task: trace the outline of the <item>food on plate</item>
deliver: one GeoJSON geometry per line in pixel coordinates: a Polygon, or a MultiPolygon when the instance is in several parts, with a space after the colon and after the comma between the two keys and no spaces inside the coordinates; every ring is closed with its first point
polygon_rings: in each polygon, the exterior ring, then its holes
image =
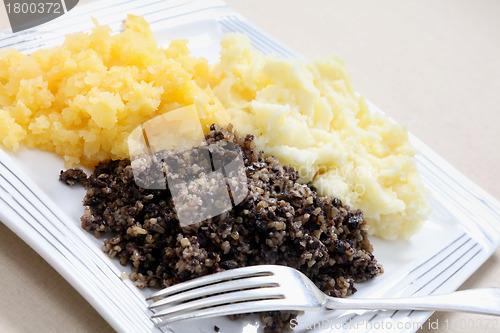
{"type": "MultiPolygon", "coordinates": [[[[71,169],[61,173],[60,180],[68,184],[83,183],[86,189],[85,212],[81,219],[83,228],[98,235],[108,234],[103,249],[111,257],[117,257],[123,265],[130,263],[133,270],[129,277],[139,287],[164,287],[196,277],[242,266],[262,264],[282,264],[299,269],[327,294],[338,297],[346,296],[355,292],[354,282],[368,280],[384,272],[372,254],[372,247],[367,237],[367,227],[360,210],[353,210],[336,198],[319,196],[312,186],[299,183],[297,173],[292,167],[280,165],[279,160],[258,150],[252,135],[240,136],[230,125],[226,128],[212,125],[206,136],[206,144],[211,146],[212,157],[222,153],[226,143],[234,143],[242,153],[249,192],[245,200],[226,213],[195,224],[180,226],[169,190],[144,189],[136,184],[130,160],[126,159],[101,162],[87,179],[81,170],[71,169]]],[[[180,157],[183,167],[176,171],[189,177],[191,170],[206,170],[196,149],[159,151],[155,154],[159,162],[180,157]]],[[[297,313],[275,312],[262,313],[262,321],[273,330],[280,331],[297,313]]],[[[204,186],[204,177],[191,182],[200,185],[191,199],[197,202],[211,193],[204,186]]],[[[146,162],[151,160],[151,155],[137,156],[134,161],[143,158],[146,162]]]]}
{"type": "Polygon", "coordinates": [[[79,164],[90,168],[105,160],[129,158],[126,138],[134,128],[152,118],[183,106],[196,105],[205,133],[213,122],[226,126],[230,121],[240,132],[255,134],[255,145],[269,156],[276,156],[283,164],[294,166],[302,183],[313,183],[319,194],[336,197],[349,206],[362,210],[368,225],[368,232],[383,238],[409,237],[418,231],[429,212],[427,194],[418,174],[414,158],[414,151],[408,140],[406,129],[393,123],[386,117],[369,110],[364,101],[354,93],[343,64],[337,57],[308,62],[263,55],[252,47],[248,38],[238,34],[229,34],[221,40],[221,60],[211,66],[204,58],[191,57],[185,40],[172,40],[167,48],[159,47],[147,22],[143,18],[128,15],[123,32],[112,35],[109,27],[96,25],[91,32],[68,35],[62,47],[38,50],[28,56],[11,49],[0,50],[0,141],[6,149],[16,150],[21,145],[55,152],[65,159],[67,167],[79,164]]]}
{"type": "MultiPolygon", "coordinates": [[[[142,17],[128,15],[122,33],[112,34],[109,27],[96,24],[91,32],[67,35],[63,46],[38,50],[27,56],[12,49],[0,50],[0,142],[6,149],[15,150],[22,146],[56,152],[68,165],[95,168],[89,177],[81,169],[70,169],[61,173],[60,180],[69,185],[83,184],[86,189],[82,227],[99,237],[106,234],[103,250],[122,264],[132,264],[132,273],[128,276],[139,287],[164,287],[199,276],[246,265],[265,264],[282,264],[300,269],[327,294],[342,298],[355,292],[354,282],[371,279],[384,271],[373,256],[368,233],[388,239],[406,238],[417,232],[429,213],[427,194],[419,176],[406,129],[368,108],[364,100],[354,92],[342,61],[336,58],[307,61],[266,56],[252,47],[249,38],[240,34],[228,34],[222,38],[220,60],[210,65],[206,59],[192,57],[186,40],[172,40],[165,49],[158,45],[148,24],[142,17]],[[206,141],[197,153],[210,144],[216,145],[210,156],[216,156],[224,141],[235,144],[244,156],[245,197],[226,212],[191,224],[183,224],[171,190],[139,187],[135,181],[149,182],[148,172],[143,180],[132,171],[134,163],[148,168],[152,156],[132,156],[127,141],[133,131],[159,116],[185,109],[193,110],[201,125],[206,141]]],[[[169,159],[181,163],[179,179],[189,183],[190,170],[211,166],[193,150],[178,149],[156,151],[154,159],[166,166],[169,159]]],[[[187,211],[211,195],[208,183],[224,180],[205,175],[191,184],[192,191],[184,202],[187,211]]],[[[287,312],[267,312],[261,319],[271,329],[280,330],[298,314],[287,312]]]]}
{"type": "Polygon", "coordinates": [[[210,83],[216,96],[228,110],[233,125],[243,133],[254,133],[256,146],[270,156],[276,156],[284,164],[295,166],[303,183],[312,183],[317,189],[319,194],[337,197],[349,206],[361,209],[369,226],[369,233],[388,239],[410,236],[419,230],[429,213],[429,204],[426,191],[419,176],[414,158],[415,151],[409,143],[406,128],[393,122],[387,117],[369,110],[364,100],[355,93],[342,61],[334,57],[312,61],[278,58],[273,55],[265,56],[253,48],[248,37],[238,34],[230,34],[223,37],[221,44],[221,59],[213,68],[210,83]]]}
{"type": "Polygon", "coordinates": [[[69,166],[79,164],[91,167],[106,159],[128,157],[127,138],[132,130],[145,121],[173,109],[194,104],[206,132],[212,123],[228,124],[229,119],[224,108],[209,88],[201,88],[195,81],[193,74],[199,79],[208,73],[208,64],[206,60],[185,57],[183,50],[187,50],[184,41],[173,42],[168,49],[159,47],[148,25],[143,18],[129,15],[125,23],[125,30],[121,33],[112,35],[109,27],[96,25],[90,33],[67,34],[64,45],[50,49],[40,49],[28,56],[12,49],[0,50],[0,142],[8,149],[15,150],[22,144],[30,148],[38,148],[49,151],[53,151],[62,156],[69,166]],[[183,58],[183,65],[174,58],[183,58]]]}

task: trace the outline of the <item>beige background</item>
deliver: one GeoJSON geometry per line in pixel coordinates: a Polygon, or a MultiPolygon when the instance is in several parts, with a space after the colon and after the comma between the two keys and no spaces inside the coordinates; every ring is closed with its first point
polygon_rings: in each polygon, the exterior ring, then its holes
{"type": "MultiPolygon", "coordinates": [[[[408,125],[410,130],[470,178],[500,200],[500,179],[497,168],[500,164],[499,135],[500,118],[500,0],[417,0],[341,1],[257,0],[247,1],[227,0],[229,4],[271,35],[309,58],[338,54],[345,59],[356,89],[394,118],[408,125]]],[[[112,332],[111,328],[79,294],[40,257],[0,222],[0,332],[112,332]]],[[[499,318],[487,317],[478,315],[437,313],[430,319],[433,324],[439,319],[441,332],[497,332],[500,327],[499,318]],[[475,323],[475,328],[447,330],[443,324],[445,320],[461,323],[472,319],[475,323]],[[497,321],[496,331],[492,328],[493,320],[486,328],[489,318],[497,321]]],[[[468,288],[500,285],[499,250],[460,288],[468,288]]],[[[4,8],[0,7],[0,29],[9,27],[4,8]]],[[[430,332],[435,330],[424,329],[420,332],[430,332]]]]}

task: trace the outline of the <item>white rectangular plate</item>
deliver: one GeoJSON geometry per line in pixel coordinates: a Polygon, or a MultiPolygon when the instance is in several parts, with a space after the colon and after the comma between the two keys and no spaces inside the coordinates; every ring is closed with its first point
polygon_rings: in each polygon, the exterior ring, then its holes
{"type": "MultiPolygon", "coordinates": [[[[154,290],[139,290],[128,280],[123,280],[120,275],[131,270],[106,256],[101,250],[102,242],[80,228],[79,219],[83,212],[82,201],[84,190],[67,187],[58,181],[59,172],[64,168],[62,159],[50,153],[25,149],[15,154],[0,150],[0,219],[43,257],[83,295],[118,332],[212,332],[215,324],[224,332],[261,332],[262,328],[257,315],[248,316],[244,320],[232,321],[225,318],[192,321],[170,327],[155,328],[144,298],[154,290]]],[[[385,269],[385,273],[371,281],[357,285],[358,291],[353,297],[398,296],[423,295],[453,291],[471,275],[500,245],[500,203],[466,178],[416,138],[411,136],[411,141],[421,154],[416,158],[423,178],[431,193],[433,212],[420,233],[408,241],[385,241],[371,237],[376,257],[385,269]]],[[[249,36],[255,48],[267,54],[274,53],[282,57],[300,57],[296,53],[269,37],[219,0],[171,1],[117,1],[96,2],[77,7],[62,17],[37,28],[15,34],[7,33],[0,34],[0,47],[13,47],[28,54],[39,48],[55,46],[62,42],[65,33],[88,30],[93,26],[90,17],[96,17],[100,24],[109,25],[118,32],[127,13],[144,16],[150,23],[159,43],[165,46],[171,38],[188,38],[194,55],[215,61],[218,57],[220,39],[227,32],[240,32],[249,36]]],[[[331,331],[375,331],[414,332],[430,316],[430,312],[409,311],[361,312],[330,311],[326,312],[311,312],[299,317],[299,326],[293,330],[331,331]]],[[[372,110],[380,112],[374,105],[369,105],[372,110]]]]}

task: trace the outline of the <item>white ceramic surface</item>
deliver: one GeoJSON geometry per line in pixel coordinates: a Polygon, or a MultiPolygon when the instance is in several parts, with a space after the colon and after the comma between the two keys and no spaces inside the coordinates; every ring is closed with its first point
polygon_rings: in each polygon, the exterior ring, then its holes
{"type": "MultiPolygon", "coordinates": [[[[39,253],[85,297],[114,328],[121,332],[150,332],[155,330],[144,298],[153,290],[138,290],[130,281],[121,279],[121,273],[130,271],[101,252],[102,242],[80,228],[79,218],[83,212],[82,201],[84,189],[70,188],[58,182],[58,174],[64,167],[62,160],[50,153],[24,149],[15,154],[0,151],[0,219],[39,253]]],[[[385,273],[371,281],[357,285],[358,291],[353,297],[420,295],[453,291],[482,264],[500,244],[499,222],[500,218],[500,203],[471,182],[417,139],[411,136],[414,146],[421,152],[417,159],[422,176],[432,195],[433,212],[420,233],[408,241],[384,241],[372,237],[376,258],[384,265],[385,273]]],[[[268,36],[218,0],[200,1],[133,1],[98,2],[76,8],[56,23],[44,25],[44,29],[0,37],[0,47],[11,46],[28,53],[38,48],[60,44],[64,33],[88,29],[92,26],[90,15],[118,31],[126,12],[144,16],[148,20],[160,43],[166,46],[170,38],[189,38],[193,54],[216,61],[219,49],[218,42],[225,33],[234,31],[248,34],[255,47],[265,53],[274,53],[282,57],[298,57],[295,53],[268,36]]],[[[312,328],[316,331],[378,331],[413,332],[430,316],[430,312],[403,311],[389,312],[330,312],[307,313],[299,318],[300,325],[295,331],[312,328]]],[[[261,330],[257,316],[250,316],[243,320],[233,321],[223,318],[193,321],[171,327],[176,332],[212,332],[215,324],[224,332],[256,332],[261,330]]],[[[380,111],[373,105],[369,105],[373,110],[380,111]]],[[[168,327],[158,330],[168,332],[168,327]]]]}

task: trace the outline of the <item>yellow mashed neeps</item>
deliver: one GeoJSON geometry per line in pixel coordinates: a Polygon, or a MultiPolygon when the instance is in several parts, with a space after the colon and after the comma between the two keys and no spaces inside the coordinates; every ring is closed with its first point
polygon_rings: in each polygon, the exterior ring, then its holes
{"type": "Polygon", "coordinates": [[[131,131],[149,119],[182,106],[195,104],[205,130],[213,123],[226,124],[230,121],[241,132],[255,134],[257,147],[279,158],[282,163],[295,166],[303,182],[312,182],[320,194],[336,196],[352,207],[362,209],[372,234],[385,238],[408,237],[417,232],[430,211],[427,196],[416,168],[413,149],[409,143],[405,127],[393,124],[388,118],[369,111],[363,100],[355,95],[343,64],[339,59],[331,58],[310,62],[265,56],[253,49],[248,38],[237,34],[226,35],[221,42],[221,60],[211,67],[204,58],[191,58],[185,41],[173,40],[167,49],[159,48],[149,27],[142,18],[128,15],[125,32],[113,35],[108,27],[96,25],[90,34],[82,33],[67,36],[63,46],[47,50],[39,50],[28,56],[10,49],[0,51],[0,141],[7,149],[16,150],[20,144],[58,153],[69,164],[92,166],[102,160],[128,157],[127,138],[131,131]]]}
{"type": "Polygon", "coordinates": [[[210,89],[203,89],[194,81],[193,74],[201,78],[208,75],[209,68],[206,60],[190,58],[189,66],[185,65],[186,70],[177,59],[188,59],[189,51],[185,41],[175,41],[166,49],[158,47],[148,23],[141,17],[129,15],[126,21],[126,27],[123,33],[112,35],[109,27],[96,25],[90,34],[82,33],[67,35],[63,46],[45,50],[39,50],[28,56],[11,49],[1,50],[0,58],[0,140],[7,149],[17,149],[20,143],[32,148],[54,151],[65,159],[68,165],[80,164],[92,166],[104,159],[128,157],[127,137],[134,128],[149,119],[179,107],[195,104],[205,130],[214,122],[227,124],[229,119],[223,107],[210,89]]]}

